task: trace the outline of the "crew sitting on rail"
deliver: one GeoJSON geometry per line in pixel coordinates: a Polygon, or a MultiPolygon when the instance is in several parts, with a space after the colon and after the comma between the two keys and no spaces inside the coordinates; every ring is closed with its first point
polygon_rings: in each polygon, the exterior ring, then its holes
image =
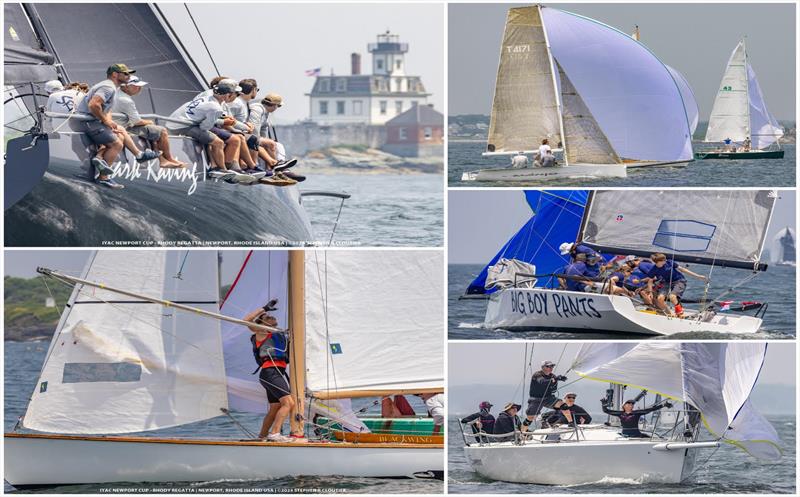
{"type": "Polygon", "coordinates": [[[654,265],[652,261],[648,259],[643,259],[633,256],[628,256],[626,265],[631,268],[630,276],[625,281],[625,288],[639,296],[645,304],[651,307],[654,307],[653,292],[653,286],[652,282],[646,280],[647,274],[654,265]]]}
{"type": "Polygon", "coordinates": [[[658,290],[658,295],[655,302],[658,309],[672,316],[683,317],[683,310],[680,300],[687,286],[684,274],[691,276],[705,282],[708,282],[708,278],[693,272],[687,268],[674,264],[673,261],[668,261],[666,255],[662,253],[656,253],[651,256],[654,265],[646,274],[646,280],[653,282],[660,282],[664,285],[658,290]],[[670,310],[665,301],[668,296],[670,301],[674,307],[674,311],[670,310]]]}
{"type": "Polygon", "coordinates": [[[546,138],[542,140],[537,153],[534,156],[534,165],[538,167],[556,167],[556,160],[549,145],[549,140],[546,138]]]}
{"type": "Polygon", "coordinates": [[[235,125],[236,129],[244,132],[248,147],[253,159],[259,158],[264,161],[268,168],[272,168],[277,162],[267,151],[267,146],[274,148],[274,143],[270,143],[262,142],[257,133],[257,125],[250,120],[250,102],[256,97],[258,90],[256,79],[247,78],[239,81],[241,91],[235,100],[229,104],[230,115],[237,120],[235,125]]]}
{"type": "MultiPolygon", "coordinates": [[[[269,93],[260,101],[260,105],[251,102],[251,112],[254,112],[258,118],[258,133],[261,138],[270,142],[274,143],[274,149],[267,148],[267,150],[277,161],[273,169],[281,175],[297,182],[301,182],[305,180],[304,176],[289,171],[287,170],[297,164],[297,158],[288,159],[284,145],[279,142],[275,127],[272,123],[271,118],[273,113],[283,106],[283,100],[282,96],[276,93],[269,93]],[[261,113],[257,108],[260,107],[261,113]]],[[[253,117],[255,123],[257,118],[253,117]]]]}
{"type": "Polygon", "coordinates": [[[630,297],[634,293],[630,291],[625,287],[625,282],[629,280],[632,270],[628,265],[624,264],[615,271],[611,272],[602,293],[613,295],[622,295],[630,297]]]}
{"type": "Polygon", "coordinates": [[[623,411],[611,410],[605,399],[601,399],[603,412],[609,415],[619,417],[622,430],[622,436],[630,438],[650,438],[652,435],[643,434],[639,429],[639,421],[642,416],[661,409],[665,407],[671,408],[672,404],[666,400],[649,408],[634,410],[634,400],[627,400],[623,405],[623,411]]]}
{"type": "Polygon", "coordinates": [[[546,425],[552,427],[565,424],[571,425],[578,424],[578,425],[591,423],[592,418],[585,409],[575,403],[576,393],[571,392],[564,396],[563,403],[560,408],[549,413],[543,418],[543,427],[546,425]]]}
{"type": "Polygon", "coordinates": [[[85,92],[81,92],[81,83],[76,82],[68,84],[66,89],[59,80],[52,80],[45,83],[45,91],[49,94],[45,109],[46,111],[59,113],[70,114],[75,111],[77,106],[85,96],[85,92]]]}
{"type": "Polygon", "coordinates": [[[458,420],[462,424],[470,424],[472,431],[480,442],[485,443],[489,442],[489,438],[480,434],[494,434],[495,417],[489,412],[493,406],[489,401],[484,401],[479,404],[479,411],[458,420]]]}
{"type": "Polygon", "coordinates": [[[565,277],[558,278],[562,288],[572,291],[583,292],[591,292],[595,287],[595,282],[591,280],[590,272],[587,267],[585,254],[577,254],[573,262],[567,265],[564,271],[565,277]]]}
{"type": "Polygon", "coordinates": [[[531,424],[535,422],[536,417],[545,407],[555,409],[559,408],[564,403],[554,395],[558,389],[558,382],[568,380],[565,376],[553,374],[555,363],[547,360],[542,362],[541,369],[533,374],[530,381],[528,405],[526,412],[526,419],[523,423],[522,431],[526,431],[531,424]]]}
{"type": "Polygon", "coordinates": [[[521,409],[521,405],[510,402],[505,405],[503,410],[498,415],[494,425],[493,435],[508,435],[503,437],[494,437],[491,439],[497,442],[515,441],[515,431],[521,431],[521,424],[517,412],[521,409]]]}
{"type": "Polygon", "coordinates": [[[112,111],[115,115],[113,121],[124,127],[129,134],[137,136],[145,140],[149,143],[155,143],[156,150],[161,152],[160,167],[167,168],[174,168],[185,167],[185,164],[173,157],[171,153],[167,129],[162,126],[156,125],[154,121],[143,119],[140,115],[132,98],[139,94],[147,83],[132,75],[128,82],[120,85],[121,93],[117,94],[112,111]]]}

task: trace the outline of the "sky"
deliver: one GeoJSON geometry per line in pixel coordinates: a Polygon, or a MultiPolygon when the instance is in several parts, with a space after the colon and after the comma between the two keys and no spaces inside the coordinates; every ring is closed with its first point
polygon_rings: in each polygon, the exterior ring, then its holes
{"type": "MultiPolygon", "coordinates": [[[[428,101],[442,112],[444,101],[444,6],[440,4],[337,4],[299,3],[251,3],[247,4],[191,3],[189,8],[221,73],[239,80],[251,76],[258,81],[262,96],[269,92],[276,92],[284,96],[284,105],[275,115],[276,122],[289,123],[307,118],[309,113],[309,98],[303,95],[311,90],[315,78],[304,75],[306,70],[321,67],[323,75],[350,75],[350,53],[361,53],[363,74],[371,73],[372,62],[366,44],[376,42],[376,36],[388,29],[410,45],[406,57],[406,75],[419,75],[431,96],[428,101]]],[[[217,73],[182,3],[159,4],[181,40],[208,79],[217,73]]]]}
{"type": "MultiPolygon", "coordinates": [[[[752,2],[739,4],[690,4],[686,3],[654,4],[552,4],[548,5],[592,18],[630,34],[638,23],[642,42],[665,63],[683,74],[692,87],[700,109],[700,121],[707,120],[728,59],[742,36],[747,36],[747,48],[749,60],[755,72],[770,111],[779,120],[795,121],[795,7],[793,3],[773,4],[752,2]]],[[[500,46],[509,4],[450,4],[448,14],[449,115],[472,114],[490,114],[500,46]]]]}
{"type": "MultiPolygon", "coordinates": [[[[448,202],[448,264],[484,264],[490,261],[503,245],[507,241],[527,222],[531,215],[531,210],[525,200],[523,192],[519,190],[467,190],[455,189],[449,191],[448,202]]],[[[767,236],[768,241],[780,230],[787,226],[796,227],[795,207],[796,199],[795,192],[790,190],[780,190],[767,236]]]]}

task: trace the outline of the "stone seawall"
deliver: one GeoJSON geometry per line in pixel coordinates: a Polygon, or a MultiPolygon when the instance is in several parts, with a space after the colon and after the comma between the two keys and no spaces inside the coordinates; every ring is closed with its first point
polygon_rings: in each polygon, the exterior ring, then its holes
{"type": "Polygon", "coordinates": [[[343,124],[323,126],[310,122],[301,122],[296,124],[276,126],[278,139],[286,148],[288,155],[301,156],[313,151],[322,150],[343,145],[352,145],[375,149],[382,147],[386,141],[386,129],[383,125],[378,126],[359,124],[343,124]]]}

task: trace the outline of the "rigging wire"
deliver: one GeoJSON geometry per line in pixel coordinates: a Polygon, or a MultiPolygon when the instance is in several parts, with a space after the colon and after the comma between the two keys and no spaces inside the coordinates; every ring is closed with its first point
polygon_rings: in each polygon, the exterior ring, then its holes
{"type": "Polygon", "coordinates": [[[209,57],[216,72],[217,77],[221,75],[221,74],[211,53],[201,32],[191,12],[187,3],[183,3],[184,6],[193,24],[204,47],[209,57]]]}

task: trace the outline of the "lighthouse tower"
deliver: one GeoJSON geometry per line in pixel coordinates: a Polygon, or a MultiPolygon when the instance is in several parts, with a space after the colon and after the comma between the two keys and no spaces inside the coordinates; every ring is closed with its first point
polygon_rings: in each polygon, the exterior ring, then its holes
{"type": "Polygon", "coordinates": [[[368,50],[372,55],[373,75],[390,76],[404,76],[404,56],[408,49],[408,44],[399,42],[399,35],[393,34],[388,30],[383,34],[377,35],[377,43],[369,43],[368,50]]]}

